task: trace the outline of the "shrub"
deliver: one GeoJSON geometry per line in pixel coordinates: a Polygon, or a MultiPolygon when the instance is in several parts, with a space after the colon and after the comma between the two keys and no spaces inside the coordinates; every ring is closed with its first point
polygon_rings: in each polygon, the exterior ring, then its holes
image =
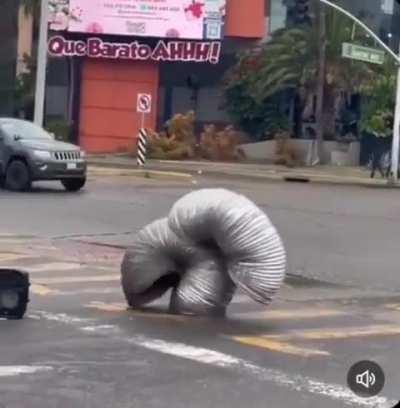
{"type": "Polygon", "coordinates": [[[57,140],[65,142],[70,142],[71,140],[71,126],[67,121],[62,119],[57,119],[59,120],[53,120],[48,122],[45,127],[47,131],[54,134],[56,139],[57,140]]]}

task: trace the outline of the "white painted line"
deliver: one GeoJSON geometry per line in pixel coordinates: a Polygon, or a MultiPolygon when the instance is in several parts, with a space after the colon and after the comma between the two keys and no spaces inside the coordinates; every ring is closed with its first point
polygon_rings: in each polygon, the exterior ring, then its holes
{"type": "Polygon", "coordinates": [[[256,378],[257,380],[270,382],[282,387],[285,387],[296,391],[325,396],[333,400],[339,401],[349,406],[391,408],[396,402],[390,401],[384,397],[377,397],[366,400],[358,397],[349,389],[337,384],[330,384],[305,376],[288,374],[282,371],[273,369],[268,369],[254,364],[246,360],[213,350],[191,346],[181,343],[167,342],[163,340],[151,339],[139,336],[130,339],[129,342],[138,346],[165,354],[193,361],[200,363],[219,367],[232,369],[256,378]]]}
{"type": "Polygon", "coordinates": [[[49,366],[0,366],[0,377],[13,377],[25,374],[33,374],[41,372],[45,372],[53,370],[53,368],[49,366]]]}
{"type": "MultiPolygon", "coordinates": [[[[105,335],[114,341],[123,341],[133,345],[163,354],[225,369],[229,369],[252,377],[259,381],[265,381],[298,392],[304,392],[329,398],[347,406],[374,408],[392,408],[398,401],[391,401],[384,397],[376,397],[368,399],[357,397],[350,389],[337,384],[327,383],[305,376],[286,373],[280,370],[264,368],[244,359],[214,350],[189,345],[182,343],[167,341],[140,336],[129,337],[124,335],[121,329],[115,325],[102,325],[80,326],[81,318],[70,316],[53,314],[50,318],[57,321],[71,324],[83,332],[88,333],[105,335]]],[[[39,311],[42,317],[46,319],[49,314],[39,311]]]]}
{"type": "Polygon", "coordinates": [[[45,320],[52,321],[65,324],[75,324],[87,323],[93,321],[93,319],[87,318],[81,318],[67,315],[67,314],[62,313],[56,314],[43,311],[38,311],[34,313],[27,316],[29,317],[29,318],[37,320],[43,319],[45,320]]]}

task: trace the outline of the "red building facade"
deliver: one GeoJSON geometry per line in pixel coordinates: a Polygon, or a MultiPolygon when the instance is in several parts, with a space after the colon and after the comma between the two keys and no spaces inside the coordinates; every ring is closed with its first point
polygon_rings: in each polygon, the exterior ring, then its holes
{"type": "Polygon", "coordinates": [[[49,54],[55,58],[60,57],[72,58],[77,68],[74,80],[76,90],[73,94],[79,144],[90,153],[119,152],[130,150],[142,124],[142,115],[137,112],[137,94],[151,94],[151,112],[145,116],[145,126],[154,129],[178,109],[179,104],[184,105],[186,90],[178,84],[182,77],[189,78],[192,74],[201,79],[204,97],[211,92],[210,82],[219,82],[226,54],[233,56],[238,44],[246,44],[263,39],[266,33],[265,0],[227,0],[224,21],[224,36],[219,39],[187,40],[183,38],[158,38],[142,36],[118,36],[101,33],[53,32],[49,42],[49,54]]]}

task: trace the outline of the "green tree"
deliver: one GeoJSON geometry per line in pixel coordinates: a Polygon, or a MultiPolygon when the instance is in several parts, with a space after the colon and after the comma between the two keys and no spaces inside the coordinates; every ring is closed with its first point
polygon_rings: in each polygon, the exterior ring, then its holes
{"type": "MultiPolygon", "coordinates": [[[[318,91],[318,74],[320,65],[319,52],[321,42],[320,31],[320,24],[314,24],[310,27],[304,27],[284,29],[275,32],[269,42],[249,55],[243,56],[236,67],[232,70],[226,86],[228,106],[239,102],[229,100],[233,88],[238,89],[239,85],[246,89],[246,97],[255,101],[247,104],[248,108],[254,103],[260,106],[275,95],[287,90],[299,96],[303,119],[307,119],[312,111],[313,100],[318,91]],[[242,71],[246,68],[248,59],[256,61],[255,67],[247,73],[242,71]],[[241,73],[242,79],[237,83],[237,72],[241,73]]],[[[365,43],[369,42],[348,18],[339,14],[332,10],[325,10],[325,29],[326,43],[323,85],[324,96],[322,109],[323,113],[324,133],[333,136],[335,129],[336,103],[338,98],[344,93],[350,93],[359,92],[363,84],[370,79],[372,70],[369,64],[342,58],[342,43],[348,41],[352,41],[365,43]]]]}
{"type": "Polygon", "coordinates": [[[369,82],[362,87],[361,92],[363,96],[361,124],[362,131],[363,131],[378,137],[388,137],[392,135],[393,127],[393,116],[395,105],[396,73],[396,67],[392,62],[388,62],[381,67],[379,67],[374,76],[372,76],[369,82]]]}

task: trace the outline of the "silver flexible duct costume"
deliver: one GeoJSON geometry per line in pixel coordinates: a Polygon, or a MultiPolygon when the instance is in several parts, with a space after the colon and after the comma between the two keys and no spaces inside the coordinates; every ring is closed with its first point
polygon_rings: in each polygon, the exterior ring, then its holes
{"type": "Polygon", "coordinates": [[[122,286],[129,305],[133,307],[140,307],[162,296],[168,289],[173,288],[170,307],[172,312],[190,314],[223,314],[232,298],[237,287],[258,302],[268,305],[284,281],[286,265],[286,256],[283,244],[276,230],[265,213],[246,197],[224,189],[196,190],[176,202],[167,218],[154,222],[138,233],[122,264],[122,286]]]}

